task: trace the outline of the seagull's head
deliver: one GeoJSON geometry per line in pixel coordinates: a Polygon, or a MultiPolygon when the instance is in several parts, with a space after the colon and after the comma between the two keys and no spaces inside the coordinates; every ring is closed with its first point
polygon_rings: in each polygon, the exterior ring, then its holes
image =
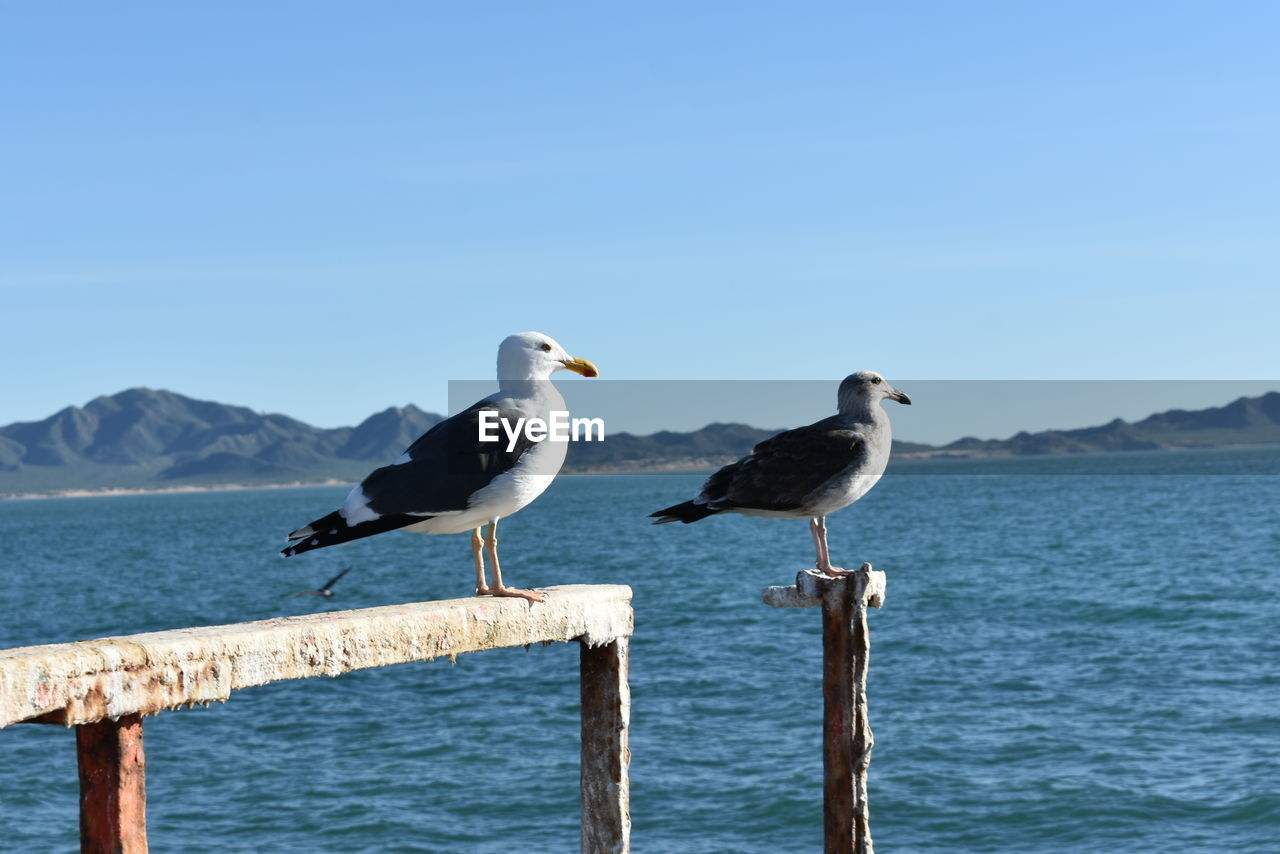
{"type": "Polygon", "coordinates": [[[554,372],[566,369],[587,377],[596,377],[599,373],[595,365],[588,360],[571,357],[561,345],[549,336],[536,332],[525,332],[511,335],[504,339],[499,348],[497,361],[498,379],[503,380],[546,380],[554,372]]]}
{"type": "Polygon", "coordinates": [[[853,413],[865,411],[880,400],[889,399],[907,405],[911,405],[911,399],[907,394],[893,387],[880,374],[870,371],[860,371],[847,376],[841,383],[838,393],[838,408],[840,413],[853,413]]]}

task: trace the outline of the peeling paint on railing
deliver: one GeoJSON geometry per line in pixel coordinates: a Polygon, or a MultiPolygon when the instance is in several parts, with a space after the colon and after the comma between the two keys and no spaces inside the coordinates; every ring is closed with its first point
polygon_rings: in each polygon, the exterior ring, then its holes
{"type": "Polygon", "coordinates": [[[0,651],[0,727],[43,717],[71,726],[134,714],[151,715],[167,709],[226,700],[236,690],[283,680],[339,675],[353,670],[431,659],[487,649],[579,639],[591,648],[611,643],[632,634],[631,589],[620,585],[570,585],[545,588],[546,601],[531,606],[525,600],[482,597],[398,605],[201,628],[188,628],[129,636],[0,651]]]}

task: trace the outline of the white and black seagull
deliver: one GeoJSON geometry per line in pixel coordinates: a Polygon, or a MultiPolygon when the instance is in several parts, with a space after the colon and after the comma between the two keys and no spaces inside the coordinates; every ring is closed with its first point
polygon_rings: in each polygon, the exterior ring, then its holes
{"type": "Polygon", "coordinates": [[[599,374],[592,362],[571,357],[553,338],[533,331],[508,336],[499,347],[497,361],[498,391],[437,425],[415,441],[393,464],[375,470],[350,492],[341,508],[287,535],[291,545],[282,551],[284,557],[396,529],[432,534],[471,532],[477,595],[521,597],[535,603],[544,599],[540,593],[504,586],[497,554],[496,530],[499,519],[511,515],[537,498],[549,485],[563,465],[568,444],[561,441],[533,441],[523,429],[511,440],[503,427],[493,425],[487,432],[499,441],[481,441],[481,412],[497,413],[484,418],[490,425],[499,419],[514,429],[524,419],[538,418],[550,424],[552,412],[566,411],[564,400],[549,379],[554,372],[566,369],[590,378],[599,374]],[[483,553],[487,549],[493,574],[493,585],[486,582],[483,553]],[[487,537],[482,537],[483,526],[489,525],[487,537]]]}
{"type": "Polygon", "coordinates": [[[817,570],[832,576],[848,572],[831,564],[827,542],[825,516],[860,499],[878,482],[887,465],[892,443],[889,419],[879,403],[887,398],[910,406],[911,399],[874,372],[862,371],[847,376],[838,387],[838,413],[809,425],[780,433],[756,445],[748,456],[722,468],[707,479],[693,499],[651,514],[659,524],[674,521],[689,523],[723,512],[773,518],[808,518],[816,552],[817,570]]]}

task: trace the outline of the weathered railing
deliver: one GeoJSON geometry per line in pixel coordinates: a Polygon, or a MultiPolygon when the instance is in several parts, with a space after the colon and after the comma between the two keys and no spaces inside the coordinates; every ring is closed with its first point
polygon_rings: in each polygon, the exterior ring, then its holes
{"type": "Polygon", "coordinates": [[[323,676],[502,647],[580,640],[582,851],[587,852],[629,852],[629,723],[628,646],[633,624],[630,587],[616,585],[573,585],[545,588],[546,601],[533,605],[518,599],[471,598],[380,607],[0,651],[0,728],[19,722],[56,723],[75,728],[81,784],[81,852],[145,852],[145,763],[142,741],[142,718],[162,711],[226,700],[235,690],[285,680],[323,676]]]}

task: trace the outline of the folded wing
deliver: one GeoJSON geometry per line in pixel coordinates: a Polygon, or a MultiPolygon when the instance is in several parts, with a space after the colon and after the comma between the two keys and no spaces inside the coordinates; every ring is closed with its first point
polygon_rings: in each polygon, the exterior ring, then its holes
{"type": "Polygon", "coordinates": [[[395,463],[375,470],[351,491],[343,507],[287,535],[292,544],[281,552],[287,556],[415,524],[433,517],[459,513],[467,509],[473,496],[503,474],[511,470],[533,444],[521,431],[513,445],[500,429],[498,441],[480,441],[480,411],[495,411],[498,417],[513,425],[524,416],[521,412],[482,401],[440,423],[418,438],[395,463]]]}

